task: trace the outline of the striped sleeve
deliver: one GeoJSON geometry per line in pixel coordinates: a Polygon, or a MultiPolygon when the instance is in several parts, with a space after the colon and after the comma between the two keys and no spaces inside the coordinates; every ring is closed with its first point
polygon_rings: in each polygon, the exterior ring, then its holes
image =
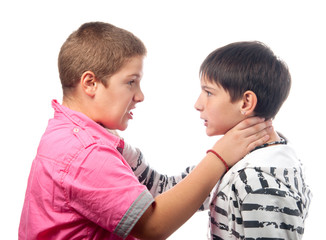
{"type": "Polygon", "coordinates": [[[247,196],[242,204],[241,209],[244,231],[245,239],[255,239],[259,237],[283,239],[300,239],[304,231],[304,225],[302,217],[300,215],[300,210],[298,209],[297,200],[285,193],[282,193],[275,189],[267,189],[269,190],[252,192],[247,196]]]}
{"type": "MultiPolygon", "coordinates": [[[[179,175],[174,176],[170,176],[163,174],[161,174],[152,168],[150,166],[146,161],[141,151],[137,148],[135,148],[128,144],[126,144],[123,152],[123,156],[130,166],[137,178],[138,178],[139,182],[146,186],[150,193],[155,197],[164,192],[172,188],[189,174],[196,166],[188,167],[179,175]]],[[[208,196],[203,204],[199,210],[206,210],[209,208],[210,196],[208,196]]]]}
{"type": "Polygon", "coordinates": [[[300,196],[302,191],[296,191],[299,186],[302,188],[302,183],[299,178],[293,178],[293,184],[287,176],[289,171],[295,172],[297,169],[284,169],[282,174],[284,179],[278,179],[274,178],[273,174],[274,169],[270,169],[270,175],[262,171],[258,167],[258,169],[242,171],[239,176],[243,184],[245,197],[240,200],[240,208],[245,239],[258,239],[262,238],[269,239],[301,239],[304,232],[305,208],[304,198],[300,196]],[[256,176],[256,181],[246,177],[247,175],[256,176]],[[254,181],[257,186],[252,184],[254,181]],[[251,171],[255,171],[254,175],[251,171]]]}

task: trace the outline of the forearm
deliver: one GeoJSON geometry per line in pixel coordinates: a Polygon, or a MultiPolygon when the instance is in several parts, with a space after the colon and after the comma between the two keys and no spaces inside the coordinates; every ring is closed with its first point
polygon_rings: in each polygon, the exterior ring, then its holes
{"type": "Polygon", "coordinates": [[[225,171],[224,165],[211,154],[207,154],[206,156],[199,164],[189,175],[173,188],[155,198],[155,203],[146,212],[139,222],[138,222],[133,230],[133,233],[137,233],[136,237],[141,237],[141,239],[165,239],[189,219],[198,209],[202,204],[214,186],[225,171]]]}
{"type": "Polygon", "coordinates": [[[150,166],[139,149],[133,147],[126,143],[125,144],[125,148],[123,152],[123,156],[130,166],[140,183],[141,183],[147,187],[151,194],[155,197],[164,192],[172,188],[190,173],[195,166],[189,167],[184,170],[180,175],[170,176],[158,172],[150,166]]]}
{"type": "MultiPolygon", "coordinates": [[[[148,190],[149,190],[153,197],[155,197],[170,189],[180,182],[195,168],[195,166],[187,167],[180,175],[170,176],[163,174],[161,174],[152,168],[150,166],[141,152],[138,148],[135,148],[125,142],[125,148],[123,152],[123,156],[128,163],[132,169],[137,178],[138,178],[139,182],[146,186],[148,190]]],[[[198,210],[200,211],[207,210],[209,207],[210,199],[210,195],[208,195],[203,203],[198,210]]]]}
{"type": "Polygon", "coordinates": [[[194,167],[190,168],[189,166],[182,174],[174,176],[170,176],[163,174],[158,173],[157,171],[153,169],[148,165],[141,174],[137,176],[140,182],[141,183],[145,185],[153,196],[155,197],[170,189],[180,182],[187,176],[194,167]]]}

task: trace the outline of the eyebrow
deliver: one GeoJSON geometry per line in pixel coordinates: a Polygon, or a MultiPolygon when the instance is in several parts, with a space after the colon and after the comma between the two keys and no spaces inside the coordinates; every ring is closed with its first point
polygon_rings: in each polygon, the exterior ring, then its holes
{"type": "Polygon", "coordinates": [[[139,78],[143,77],[139,74],[131,74],[126,77],[135,77],[139,78]]]}
{"type": "Polygon", "coordinates": [[[205,89],[210,90],[217,90],[215,88],[209,87],[205,85],[203,85],[201,87],[203,90],[207,90],[205,89]]]}

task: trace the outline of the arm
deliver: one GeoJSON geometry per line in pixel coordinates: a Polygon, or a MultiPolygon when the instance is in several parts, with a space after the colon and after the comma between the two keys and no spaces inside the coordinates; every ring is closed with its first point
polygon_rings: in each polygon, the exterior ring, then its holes
{"type": "MultiPolygon", "coordinates": [[[[124,158],[127,162],[131,168],[137,178],[138,178],[139,182],[146,186],[152,195],[154,197],[168,190],[174,186],[189,174],[194,168],[194,166],[188,168],[183,172],[179,175],[173,176],[168,176],[164,174],[161,174],[152,168],[150,166],[145,159],[142,153],[139,149],[134,147],[130,145],[126,142],[124,142],[124,148],[122,154],[124,158]]],[[[117,131],[106,129],[111,133],[119,137],[120,137],[117,131]]]]}
{"type": "Polygon", "coordinates": [[[175,176],[166,176],[168,175],[158,173],[156,170],[152,169],[148,163],[145,159],[141,151],[137,148],[132,147],[132,146],[125,142],[125,146],[123,152],[123,156],[130,166],[136,176],[140,182],[146,186],[150,192],[154,197],[170,189],[174,186],[184,178],[191,172],[194,167],[189,167],[183,172],[179,175],[175,176]]]}
{"type": "Polygon", "coordinates": [[[276,196],[267,192],[275,192],[276,194],[280,192],[285,193],[279,189],[268,188],[270,189],[262,189],[249,194],[244,200],[241,206],[241,212],[244,228],[244,236],[247,238],[251,238],[255,239],[261,237],[283,239],[301,239],[304,231],[304,221],[300,210],[298,207],[298,201],[289,191],[283,196],[276,196]]]}
{"type": "Polygon", "coordinates": [[[310,190],[305,187],[304,180],[301,175],[297,174],[298,169],[294,167],[287,168],[276,168],[274,175],[270,173],[270,168],[263,169],[259,168],[251,169],[246,169],[243,171],[246,176],[246,181],[245,186],[252,186],[252,192],[242,195],[244,187],[244,183],[239,181],[235,186],[238,190],[241,201],[239,203],[244,228],[244,236],[247,238],[255,238],[259,237],[263,238],[294,239],[301,239],[304,232],[304,222],[308,212],[309,204],[307,200],[310,190]],[[301,194],[303,189],[308,195],[301,194]]]}
{"type": "MultiPolygon", "coordinates": [[[[123,156],[130,166],[137,178],[138,178],[139,182],[146,186],[148,190],[149,190],[153,197],[155,197],[165,192],[173,187],[185,178],[195,167],[195,166],[190,167],[186,168],[184,172],[179,175],[174,176],[170,176],[163,174],[158,173],[156,170],[152,169],[145,159],[143,155],[139,149],[132,146],[125,142],[125,146],[123,152],[123,156]]],[[[209,208],[210,196],[207,196],[207,198],[199,209],[200,210],[206,210],[209,208]]]]}
{"type": "MultiPolygon", "coordinates": [[[[154,203],[149,207],[136,224],[131,232],[133,236],[143,239],[165,239],[189,219],[197,210],[220,178],[224,173],[226,169],[223,163],[212,153],[208,153],[193,171],[177,185],[168,191],[156,197],[154,203]]],[[[270,122],[262,122],[262,120],[257,118],[249,118],[240,123],[232,129],[215,144],[213,150],[221,154],[227,162],[230,167],[238,161],[254,147],[260,145],[268,140],[267,130],[264,129],[272,124],[270,122]]]]}

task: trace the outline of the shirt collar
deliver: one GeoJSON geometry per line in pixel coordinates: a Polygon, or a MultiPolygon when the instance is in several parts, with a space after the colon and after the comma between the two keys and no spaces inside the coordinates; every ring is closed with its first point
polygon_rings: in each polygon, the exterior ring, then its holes
{"type": "Polygon", "coordinates": [[[120,148],[124,146],[123,140],[109,132],[106,128],[97,123],[81,112],[75,111],[65,106],[61,105],[56,99],[52,100],[52,107],[53,107],[55,111],[54,116],[56,118],[63,118],[65,119],[84,130],[87,130],[92,136],[96,136],[96,138],[100,139],[101,142],[105,144],[112,145],[112,143],[115,148],[120,148]]]}

